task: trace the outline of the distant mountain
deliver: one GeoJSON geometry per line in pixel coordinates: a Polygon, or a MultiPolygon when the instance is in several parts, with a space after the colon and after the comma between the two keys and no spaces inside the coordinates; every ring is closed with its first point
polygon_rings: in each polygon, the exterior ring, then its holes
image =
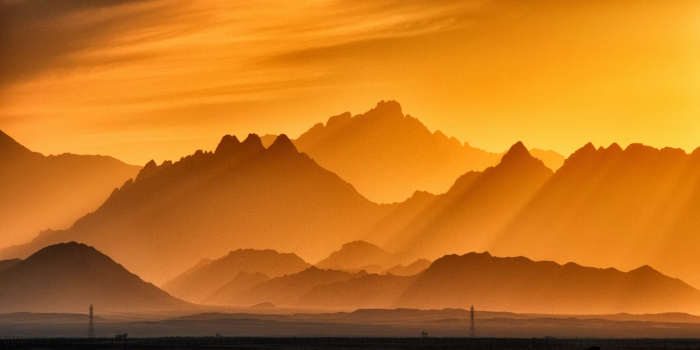
{"type": "Polygon", "coordinates": [[[163,289],[175,296],[190,301],[199,303],[204,301],[218,290],[234,279],[240,279],[248,277],[240,273],[262,274],[266,278],[273,277],[300,272],[310,265],[293,253],[281,253],[271,250],[237,249],[218,259],[201,263],[163,285],[163,289]]]}
{"type": "Polygon", "coordinates": [[[468,251],[474,249],[486,249],[495,237],[519,212],[539,189],[552,175],[552,171],[545,166],[543,162],[531,156],[523,144],[519,141],[504,155],[499,164],[482,172],[469,172],[458,178],[448,192],[434,197],[426,197],[418,205],[410,200],[398,206],[367,235],[383,246],[394,251],[402,251],[416,257],[436,258],[447,253],[468,251]]]}
{"type": "Polygon", "coordinates": [[[99,311],[128,312],[179,310],[187,309],[190,305],[172,297],[152,284],[147,283],[92,247],[72,242],[46,247],[10,267],[0,271],[0,311],[7,312],[27,311],[32,312],[86,312],[90,303],[94,304],[99,311]]]}
{"type": "Polygon", "coordinates": [[[128,165],[110,157],[66,154],[46,156],[29,150],[0,130],[0,229],[0,247],[27,241],[35,236],[42,230],[53,228],[59,229],[67,227],[82,215],[99,207],[112,191],[138,172],[139,167],[128,165]]]}
{"type": "Polygon", "coordinates": [[[700,219],[700,149],[689,155],[682,150],[669,148],[658,149],[634,143],[623,149],[615,143],[606,148],[597,148],[589,143],[571,155],[564,164],[541,188],[509,223],[503,227],[489,249],[500,255],[524,254],[533,258],[560,261],[573,261],[596,266],[616,266],[627,269],[644,264],[651,264],[696,286],[700,286],[700,276],[696,273],[700,267],[700,237],[697,235],[700,219]]]}
{"type": "Polygon", "coordinates": [[[428,259],[419,259],[407,265],[397,265],[384,271],[386,274],[390,274],[400,276],[410,276],[415,275],[420,273],[429,267],[431,263],[428,259]]]}
{"type": "MultiPolygon", "coordinates": [[[[462,143],[453,137],[449,138],[439,131],[431,132],[416,118],[403,114],[401,106],[395,101],[380,101],[373,109],[363,114],[353,116],[348,112],[329,118],[326,123],[318,123],[293,141],[300,151],[307,153],[322,166],[334,172],[354,185],[360,193],[377,202],[395,202],[404,200],[417,190],[438,193],[444,193],[457,177],[468,171],[480,171],[499,162],[502,154],[488,152],[462,143]]],[[[563,156],[551,150],[532,149],[530,153],[544,161],[548,168],[555,170],[565,161],[563,156]]],[[[263,144],[271,143],[275,135],[264,135],[263,144]]]]}
{"type": "Polygon", "coordinates": [[[472,305],[485,310],[505,310],[515,312],[600,314],[609,313],[651,313],[675,311],[700,312],[700,291],[677,279],[670,278],[647,266],[627,272],[622,272],[612,268],[604,269],[585,267],[571,263],[564,265],[544,261],[536,262],[523,257],[513,258],[498,258],[487,254],[470,253],[461,256],[451,255],[438,259],[407,288],[397,302],[397,306],[427,308],[464,307],[472,305]]]}
{"type": "MultiPolygon", "coordinates": [[[[243,272],[239,272],[236,277],[217,290],[205,299],[204,303],[208,304],[231,305],[235,305],[241,301],[237,299],[240,294],[249,289],[270,279],[267,275],[258,272],[254,273],[243,272]]],[[[258,303],[256,306],[274,305],[275,304],[263,302],[264,303],[258,303]]]]}
{"type": "Polygon", "coordinates": [[[150,162],[141,170],[135,180],[130,181],[114,192],[98,210],[80,219],[70,229],[44,233],[29,244],[0,251],[0,257],[21,257],[42,246],[61,241],[80,240],[95,246],[116,258],[141,276],[160,283],[171,278],[196,262],[202,256],[219,256],[236,247],[292,251],[314,262],[342,243],[356,239],[361,232],[365,232],[390,210],[391,206],[375,204],[364,198],[349,184],[319,165],[306,155],[298,152],[290,140],[282,134],[268,149],[264,148],[259,137],[251,134],[242,143],[231,135],[224,136],[214,152],[198,151],[174,163],[167,161],[160,165],[150,162]]]}
{"type": "Polygon", "coordinates": [[[369,272],[380,272],[393,266],[402,264],[408,261],[406,257],[400,254],[390,253],[377,246],[365,241],[353,241],[343,245],[340,250],[333,252],[326,258],[317,263],[316,266],[323,269],[331,269],[355,272],[362,270],[369,272]]]}
{"type": "Polygon", "coordinates": [[[374,201],[385,202],[394,202],[407,198],[417,189],[437,193],[444,192],[458,175],[470,170],[481,170],[498,162],[500,155],[484,151],[462,143],[454,138],[449,138],[439,131],[431,132],[417,119],[403,114],[400,104],[394,101],[381,101],[372,110],[360,115],[353,116],[348,112],[329,118],[325,124],[319,123],[300,136],[295,143],[300,150],[308,154],[322,166],[335,172],[355,186],[358,191],[374,201]]]}
{"type": "Polygon", "coordinates": [[[280,306],[298,306],[302,297],[318,286],[338,282],[365,275],[365,273],[355,273],[333,270],[325,270],[312,266],[300,272],[275,278],[265,281],[235,295],[226,295],[227,300],[235,301],[232,305],[251,305],[265,302],[280,306]]]}

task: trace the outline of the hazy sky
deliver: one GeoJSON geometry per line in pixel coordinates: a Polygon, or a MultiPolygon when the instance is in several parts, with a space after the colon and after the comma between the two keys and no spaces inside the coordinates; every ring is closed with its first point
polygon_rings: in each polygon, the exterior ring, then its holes
{"type": "Polygon", "coordinates": [[[519,139],[528,145],[567,153],[592,140],[596,144],[643,142],[651,145],[683,147],[690,152],[700,144],[700,0],[527,0],[421,1],[409,0],[223,1],[0,0],[0,128],[32,149],[45,153],[73,152],[110,154],[132,163],[177,158],[198,148],[212,149],[223,133],[288,133],[294,137],[317,122],[344,111],[362,113],[382,99],[397,99],[408,113],[422,120],[428,126],[487,150],[502,151],[519,139]]]}

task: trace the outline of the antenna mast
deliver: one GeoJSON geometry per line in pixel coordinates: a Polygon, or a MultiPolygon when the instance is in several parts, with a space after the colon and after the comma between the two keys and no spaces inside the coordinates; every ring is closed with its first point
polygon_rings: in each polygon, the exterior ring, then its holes
{"type": "Polygon", "coordinates": [[[90,304],[89,309],[89,322],[88,337],[90,338],[94,338],[95,336],[94,321],[93,306],[94,305],[90,304]]]}
{"type": "Polygon", "coordinates": [[[470,308],[470,335],[473,339],[475,336],[475,319],[474,314],[475,312],[473,304],[470,308]]]}

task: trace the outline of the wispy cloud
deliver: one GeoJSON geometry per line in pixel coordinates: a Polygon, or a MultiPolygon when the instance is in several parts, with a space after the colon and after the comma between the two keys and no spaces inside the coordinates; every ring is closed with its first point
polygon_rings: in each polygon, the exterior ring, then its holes
{"type": "MultiPolygon", "coordinates": [[[[37,127],[52,125],[69,134],[79,130],[109,134],[123,129],[168,128],[172,135],[199,132],[218,140],[218,131],[198,120],[231,127],[297,133],[331,113],[365,109],[380,99],[397,98],[430,126],[496,151],[522,137],[525,128],[542,141],[529,143],[550,148],[566,143],[563,152],[589,141],[549,131],[562,115],[575,115],[580,124],[597,131],[611,124],[601,116],[594,123],[585,115],[597,114],[629,119],[641,109],[658,112],[661,101],[652,102],[662,88],[685,119],[698,104],[693,103],[697,65],[687,59],[700,51],[697,32],[690,24],[693,11],[700,8],[695,1],[571,0],[516,1],[512,0],[425,1],[415,0],[354,1],[350,0],[200,0],[196,1],[140,0],[113,1],[107,0],[0,0],[0,127],[17,134],[38,135],[37,127]],[[631,110],[631,100],[638,100],[644,95],[645,106],[631,110]],[[255,121],[243,122],[251,107],[256,106],[255,121]],[[639,84],[654,79],[654,85],[639,84]],[[512,119],[530,120],[525,124],[512,119]],[[476,138],[474,129],[482,130],[476,138]]],[[[684,133],[688,133],[690,121],[682,121],[684,133]]]]}

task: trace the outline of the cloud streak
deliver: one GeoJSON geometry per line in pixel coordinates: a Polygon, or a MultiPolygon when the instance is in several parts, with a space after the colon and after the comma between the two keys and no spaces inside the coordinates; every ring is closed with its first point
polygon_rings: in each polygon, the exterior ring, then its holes
{"type": "MultiPolygon", "coordinates": [[[[81,150],[60,148],[78,132],[114,138],[126,129],[161,135],[218,139],[221,125],[234,129],[254,128],[263,132],[298,133],[331,114],[348,110],[363,111],[380,99],[396,98],[428,125],[496,152],[528,133],[531,145],[567,151],[588,141],[551,130],[562,125],[558,117],[564,114],[593,133],[610,127],[611,123],[626,123],[641,110],[659,112],[661,90],[673,100],[678,130],[673,133],[689,140],[689,131],[700,129],[687,118],[697,108],[692,77],[697,76],[697,66],[689,58],[700,52],[697,31],[692,32],[690,16],[700,5],[688,0],[674,2],[618,0],[606,1],[539,1],[489,0],[455,1],[384,0],[361,2],[346,0],[177,1],[161,0],[96,1],[0,0],[0,47],[9,54],[0,56],[0,127],[27,140],[41,140],[47,151],[81,150]],[[42,139],[41,127],[56,127],[51,141],[42,139]],[[646,102],[633,110],[630,101],[641,99],[646,102]]],[[[662,141],[651,133],[661,122],[649,115],[651,128],[623,136],[655,144],[662,141]]],[[[142,157],[171,158],[180,156],[154,143],[155,154],[114,154],[139,163],[142,157]]],[[[613,133],[592,141],[607,143],[613,133]]]]}

